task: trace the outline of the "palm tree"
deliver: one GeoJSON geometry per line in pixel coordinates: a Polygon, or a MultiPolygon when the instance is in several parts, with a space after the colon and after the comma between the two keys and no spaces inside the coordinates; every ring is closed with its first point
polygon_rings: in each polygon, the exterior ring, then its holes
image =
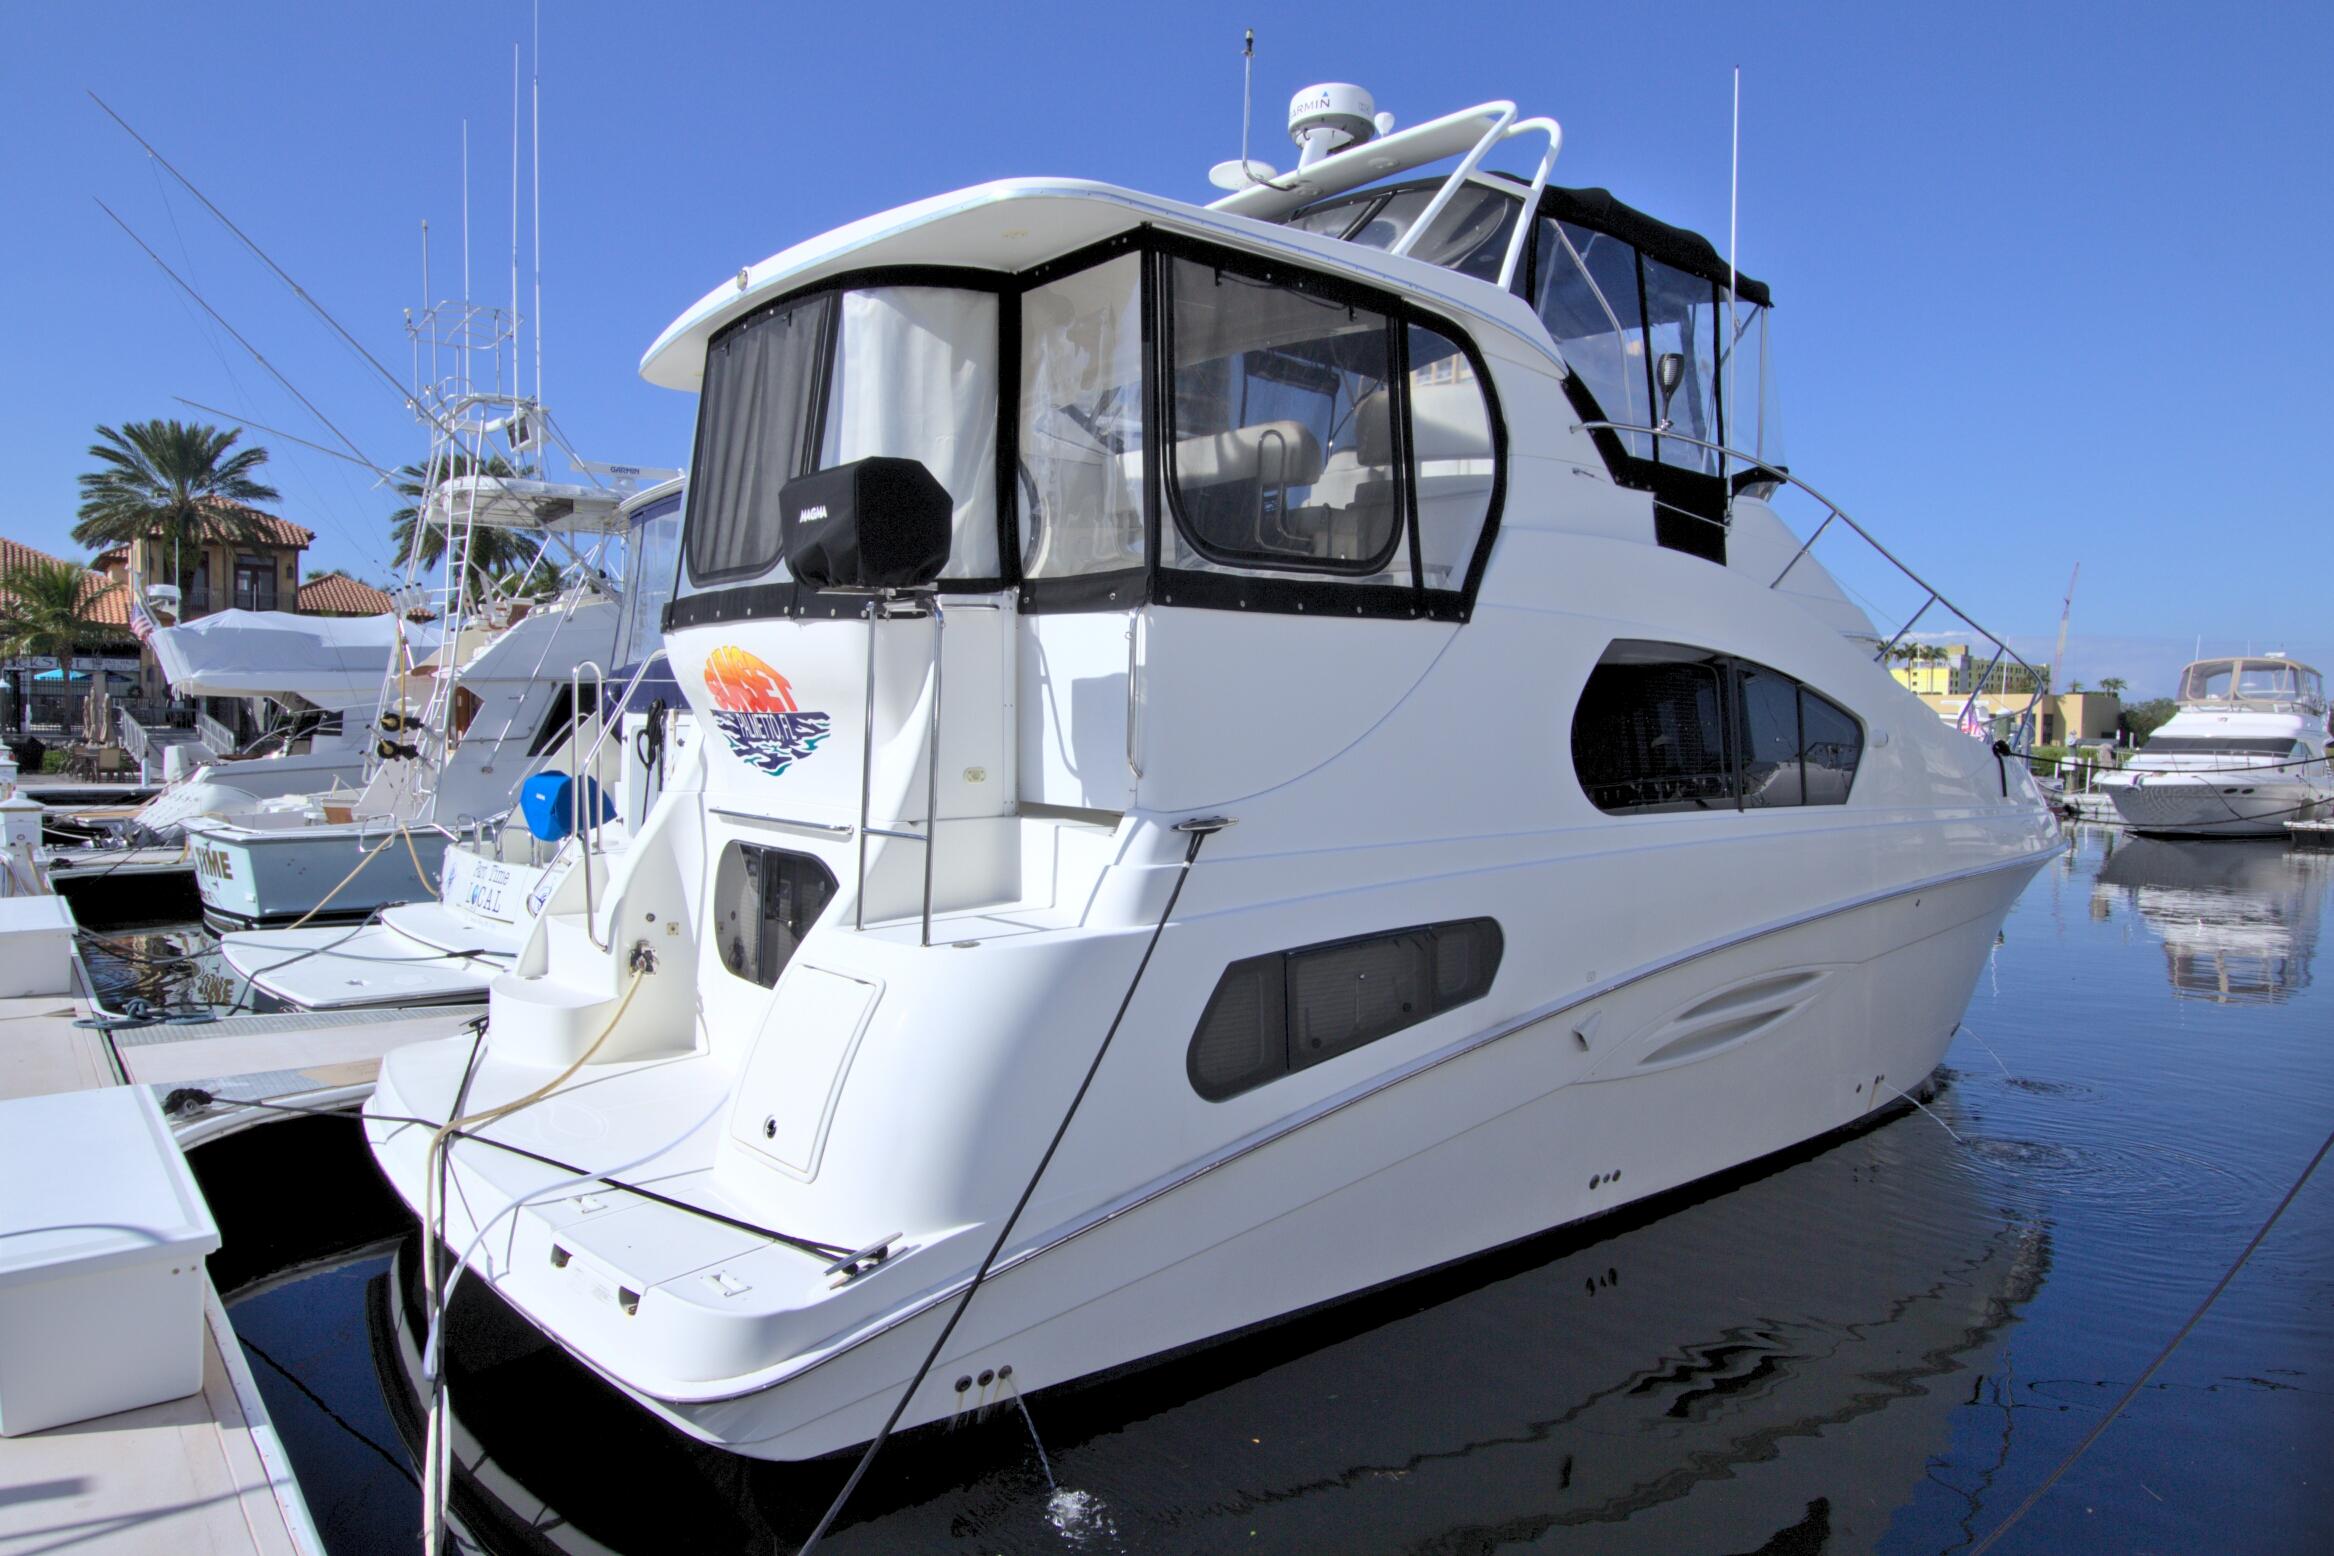
{"type": "MultiPolygon", "coordinates": [[[[463,592],[474,599],[486,593],[495,579],[529,565],[537,550],[524,532],[481,526],[472,533],[463,592]]],[[[410,462],[398,471],[397,492],[413,501],[391,515],[392,537],[398,556],[414,558],[414,532],[419,519],[419,504],[428,488],[429,472],[425,466],[410,462]]],[[[482,464],[467,454],[457,454],[449,461],[450,469],[440,480],[450,480],[476,471],[490,477],[524,479],[535,475],[532,467],[515,467],[500,455],[490,455],[482,464]]],[[[446,552],[449,539],[443,526],[425,527],[418,559],[424,566],[438,564],[446,552]]]]}
{"type": "Polygon", "coordinates": [[[2120,699],[2121,694],[2127,687],[2128,683],[2125,679],[2118,677],[2103,678],[2100,684],[2100,689],[2104,692],[2120,699]]]}
{"type": "Polygon", "coordinates": [[[268,451],[257,446],[232,452],[242,432],[171,420],[156,420],[96,428],[101,441],[87,450],[102,466],[78,477],[83,496],[72,538],[88,547],[134,546],[150,536],[170,542],[172,581],[185,590],[184,553],[190,543],[198,559],[205,539],[255,543],[269,538],[265,525],[273,519],[251,505],[279,499],[281,493],[256,479],[256,471],[269,460],[268,451]]]}
{"type": "MultiPolygon", "coordinates": [[[[90,606],[118,586],[71,564],[51,561],[29,562],[0,575],[0,652],[11,656],[56,655],[63,687],[70,693],[75,651],[80,646],[117,630],[91,616],[90,606]]],[[[20,728],[30,697],[21,693],[17,699],[20,728]]]]}

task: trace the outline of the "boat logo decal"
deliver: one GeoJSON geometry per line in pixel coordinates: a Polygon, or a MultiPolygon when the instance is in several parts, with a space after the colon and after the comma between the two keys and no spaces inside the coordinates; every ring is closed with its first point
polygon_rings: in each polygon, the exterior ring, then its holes
{"type": "Polygon", "coordinates": [[[827,712],[801,710],[785,677],[757,657],[735,647],[723,646],[710,653],[703,673],[716,725],[734,755],[762,772],[776,777],[814,752],[831,733],[831,717],[827,712]]]}

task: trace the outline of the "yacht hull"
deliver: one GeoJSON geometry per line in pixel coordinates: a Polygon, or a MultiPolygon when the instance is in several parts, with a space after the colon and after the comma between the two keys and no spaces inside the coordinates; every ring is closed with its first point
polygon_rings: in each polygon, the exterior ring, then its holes
{"type": "MultiPolygon", "coordinates": [[[[1917,1089],[1940,1060],[2011,903],[2048,854],[1854,902],[1673,961],[1508,1027],[1464,1038],[1047,1229],[1020,1228],[902,1417],[903,1427],[935,1422],[1002,1397],[1093,1376],[1272,1321],[1664,1192],[1849,1126],[1917,1089]],[[1772,1019],[1710,1024],[1740,1033],[1694,1045],[1678,1014],[1722,1002],[1772,1019]]],[[[556,1231],[527,1211],[505,1250],[487,1254],[475,1273],[607,1379],[684,1432],[743,1456],[797,1460],[845,1450],[875,1434],[938,1332],[995,1229],[978,1225],[906,1253],[845,1288],[860,1316],[756,1375],[657,1385],[618,1373],[588,1340],[605,1272],[549,1279],[556,1231]],[[898,1295],[868,1307],[886,1284],[898,1295]]],[[[384,1147],[376,1125],[376,1148],[410,1201],[420,1142],[384,1147]]],[[[388,1072],[375,1111],[408,1110],[388,1072]]],[[[469,1240],[456,1210],[448,1236],[469,1240]]],[[[1027,1141],[1032,1167],[1044,1140],[1027,1141]]]]}
{"type": "Polygon", "coordinates": [[[436,897],[437,885],[422,872],[436,873],[448,842],[441,832],[413,828],[402,841],[391,826],[358,824],[254,827],[227,820],[199,819],[187,824],[188,843],[207,925],[226,931],[290,924],[305,918],[318,923],[360,921],[383,906],[436,897]]]}
{"type": "Polygon", "coordinates": [[[2287,821],[2310,819],[2324,812],[2328,792],[2316,783],[2274,774],[2257,780],[2235,772],[2204,777],[2149,773],[2118,775],[2123,781],[2101,780],[2121,821],[2133,831],[2148,835],[2197,838],[2282,837],[2287,821]]]}

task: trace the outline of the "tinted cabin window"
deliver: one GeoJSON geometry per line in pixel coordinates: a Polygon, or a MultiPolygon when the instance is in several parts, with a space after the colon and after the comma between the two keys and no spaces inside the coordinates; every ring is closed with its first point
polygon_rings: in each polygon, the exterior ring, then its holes
{"type": "Polygon", "coordinates": [[[1171,263],[1173,304],[1173,424],[1167,474],[1177,525],[1165,552],[1170,566],[1222,564],[1394,578],[1403,525],[1392,421],[1393,336],[1385,315],[1293,288],[1184,260],[1171,263]]]}
{"type": "Polygon", "coordinates": [[[806,855],[734,842],[724,850],[717,869],[714,892],[716,948],[724,967],[732,974],[766,988],[772,987],[836,891],[835,879],[820,862],[806,855]]]}
{"type": "Polygon", "coordinates": [[[1571,732],[1575,769],[1592,802],[1609,813],[1733,808],[1734,784],[1726,730],[1726,690],[1720,657],[1665,644],[1618,644],[1599,665],[1582,695],[1571,732]]]}
{"type": "Polygon", "coordinates": [[[1503,938],[1496,921],[1484,918],[1429,925],[1244,959],[1228,966],[1207,1006],[1187,1054],[1187,1069],[1195,1091],[1218,1102],[1296,1070],[1307,1068],[1480,998],[1488,992],[1501,957],[1503,938]]]}
{"type": "Polygon", "coordinates": [[[1613,814],[1846,803],[1861,754],[1862,728],[1851,713],[1790,677],[1763,666],[1683,645],[1624,640],[1610,647],[1581,694],[1571,733],[1575,772],[1592,804],[1613,814]]]}

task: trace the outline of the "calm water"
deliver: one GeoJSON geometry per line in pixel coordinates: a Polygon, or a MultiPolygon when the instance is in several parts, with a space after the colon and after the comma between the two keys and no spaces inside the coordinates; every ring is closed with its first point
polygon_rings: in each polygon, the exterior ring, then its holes
{"type": "MultiPolygon", "coordinates": [[[[2220,1277],[2334,1125],[2334,968],[2316,974],[2334,860],[2270,844],[2149,842],[2086,828],[2017,905],[1931,1102],[1939,1121],[1913,1112],[1633,1218],[1547,1239],[1138,1376],[1029,1403],[1046,1461],[1010,1399],[982,1421],[890,1447],[826,1548],[845,1551],[1935,1552],[1964,1549],[1998,1525],[2089,1431],[2220,1277]]],[[[2326,1551],[2334,1540],[2334,1168],[2312,1183],[2172,1360],[1998,1550],[2326,1551]]],[[[689,1445],[584,1377],[471,1284],[452,1336],[462,1515],[494,1551],[791,1551],[840,1481],[841,1468],[755,1465],[689,1445]]],[[[273,1265],[299,1268],[230,1294],[229,1305],[333,1552],[412,1551],[418,1518],[398,1292],[414,1253],[343,1123],[299,1143],[320,1223],[337,1228],[341,1250],[257,1246],[223,1285],[273,1265]]],[[[223,1200],[239,1178],[280,1177],[288,1140],[198,1164],[223,1200]]]]}

